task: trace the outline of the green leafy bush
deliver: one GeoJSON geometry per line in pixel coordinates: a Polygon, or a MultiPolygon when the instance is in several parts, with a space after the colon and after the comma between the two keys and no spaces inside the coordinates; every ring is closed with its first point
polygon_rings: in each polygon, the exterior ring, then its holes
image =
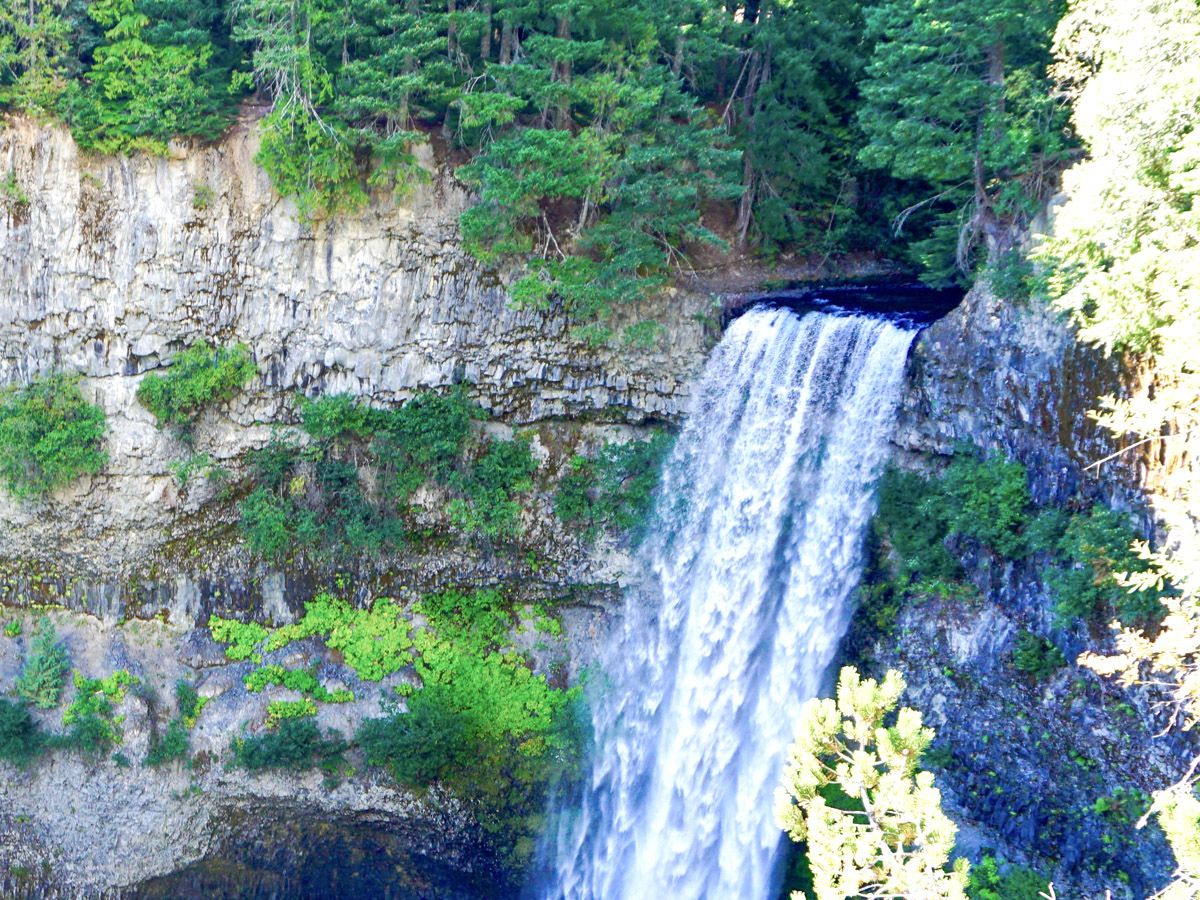
{"type": "Polygon", "coordinates": [[[457,486],[467,498],[451,501],[448,511],[454,525],[467,533],[481,534],[490,539],[513,538],[520,532],[520,505],[515,496],[533,489],[532,475],[536,469],[528,438],[506,441],[490,441],[482,456],[473,463],[468,473],[457,481],[457,486]]]}
{"type": "Polygon", "coordinates": [[[247,689],[256,693],[263,691],[267,686],[279,686],[300,692],[319,702],[332,703],[342,703],[354,701],[354,693],[345,689],[330,691],[322,685],[313,671],[303,670],[288,670],[278,665],[268,665],[256,670],[245,677],[244,682],[247,689]]]}
{"type": "Polygon", "coordinates": [[[184,679],[180,679],[176,683],[174,691],[179,717],[189,730],[194,727],[203,709],[207,705],[209,698],[203,697],[198,693],[194,686],[184,679]]]}
{"type": "Polygon", "coordinates": [[[1030,519],[1030,499],[1025,468],[1020,463],[995,457],[982,459],[970,454],[957,454],[941,479],[940,490],[950,532],[977,539],[1007,559],[1018,559],[1025,555],[1028,549],[1023,531],[1030,519]]]}
{"type": "Polygon", "coordinates": [[[48,618],[42,618],[32,638],[21,673],[14,685],[16,695],[41,709],[53,709],[60,701],[70,663],[66,649],[60,642],[57,633],[48,618]]]}
{"type": "Polygon", "coordinates": [[[39,756],[46,746],[45,737],[37,726],[25,705],[0,698],[0,761],[5,761],[20,767],[25,767],[39,756]]]}
{"type": "Polygon", "coordinates": [[[268,630],[258,623],[244,623],[211,615],[208,623],[213,640],[227,645],[225,652],[226,657],[232,660],[252,659],[257,662],[261,662],[261,653],[259,645],[268,637],[268,630]]]}
{"type": "Polygon", "coordinates": [[[232,746],[235,765],[253,771],[272,769],[298,770],[317,768],[332,772],[344,767],[344,753],[348,746],[342,737],[333,730],[324,735],[311,718],[289,718],[283,720],[277,730],[260,735],[235,739],[232,746]]]}
{"type": "Polygon", "coordinates": [[[1067,664],[1064,656],[1053,643],[1026,630],[1020,630],[1013,652],[1013,664],[1019,670],[1029,675],[1036,681],[1042,681],[1050,677],[1056,671],[1067,664]]]}
{"type": "Polygon", "coordinates": [[[64,712],[63,723],[69,730],[55,742],[60,746],[93,754],[99,754],[122,742],[123,736],[120,719],[114,718],[114,707],[124,699],[127,688],[138,683],[138,679],[125,670],[119,670],[102,679],[83,678],[77,671],[74,677],[76,691],[74,699],[64,712]]]}
{"type": "Polygon", "coordinates": [[[5,624],[2,634],[11,639],[15,639],[21,635],[23,631],[22,623],[18,620],[13,620],[5,624]]]}
{"type": "Polygon", "coordinates": [[[106,417],[99,407],[85,401],[79,389],[77,378],[61,374],[40,377],[23,388],[10,388],[0,395],[0,478],[9,492],[20,498],[42,495],[66,484],[85,474],[96,474],[108,461],[102,443],[106,428],[106,417]]]}
{"type": "Polygon", "coordinates": [[[898,580],[903,587],[913,578],[920,575],[937,578],[953,578],[959,575],[960,567],[944,545],[949,531],[948,517],[938,483],[915,474],[893,468],[886,471],[878,487],[878,507],[873,526],[874,535],[890,547],[899,567],[898,580]]]}
{"type": "Polygon", "coordinates": [[[333,557],[350,553],[375,553],[400,545],[404,539],[403,520],[411,494],[430,480],[448,484],[453,476],[461,478],[457,468],[471,433],[471,422],[479,413],[461,386],[443,395],[423,392],[398,408],[374,409],[344,394],[299,401],[302,427],[313,443],[303,451],[295,441],[278,435],[250,458],[257,485],[241,504],[243,533],[250,550],[266,558],[280,558],[293,548],[333,557]]]}
{"type": "Polygon", "coordinates": [[[663,462],[673,444],[673,436],[659,431],[648,440],[606,444],[594,458],[576,455],[571,459],[568,472],[561,481],[555,499],[555,512],[564,523],[583,528],[590,539],[600,530],[637,532],[645,522],[652,508],[663,462]]]}
{"type": "Polygon", "coordinates": [[[181,718],[175,718],[170,721],[164,733],[156,736],[151,742],[145,761],[146,766],[155,767],[176,760],[186,759],[190,744],[187,726],[181,718]]]}
{"type": "Polygon", "coordinates": [[[1049,883],[1048,879],[1033,870],[1013,864],[998,863],[995,857],[986,854],[978,863],[971,867],[967,892],[969,900],[1041,900],[1049,883]]]}
{"type": "Polygon", "coordinates": [[[209,405],[229,400],[255,376],[257,370],[248,347],[242,344],[218,348],[202,341],[177,354],[165,375],[150,373],[142,380],[137,392],[137,400],[154,415],[161,426],[170,425],[179,426],[186,436],[196,416],[209,405]]]}
{"type": "Polygon", "coordinates": [[[1072,517],[1057,545],[1058,554],[1065,564],[1053,568],[1046,574],[1046,581],[1054,598],[1056,615],[1062,622],[1077,617],[1095,621],[1113,613],[1123,624],[1144,626],[1158,621],[1165,611],[1160,601],[1163,592],[1152,589],[1131,591],[1119,584],[1115,576],[1119,573],[1139,573],[1147,570],[1149,563],[1135,552],[1131,546],[1137,537],[1125,516],[1098,504],[1087,514],[1072,517]]]}

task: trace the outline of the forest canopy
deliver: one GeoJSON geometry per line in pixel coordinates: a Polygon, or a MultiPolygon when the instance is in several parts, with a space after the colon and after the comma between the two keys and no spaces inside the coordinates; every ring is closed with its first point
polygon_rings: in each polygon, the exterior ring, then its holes
{"type": "Polygon", "coordinates": [[[520,305],[562,304],[592,339],[607,339],[611,311],[658,288],[706,244],[746,246],[768,255],[789,249],[823,258],[868,248],[908,261],[933,281],[960,278],[978,262],[977,249],[1002,241],[1006,226],[1030,216],[1068,150],[1067,112],[1047,76],[1052,36],[1063,5],[1055,0],[867,0],[681,0],[398,0],[33,0],[0,8],[0,102],[10,109],[60,116],[90,152],[163,152],[172,137],[214,140],[232,121],[240,101],[252,97],[265,108],[258,161],[308,220],[355,208],[374,190],[399,190],[422,176],[411,151],[418,142],[437,141],[459,163],[458,176],[478,197],[462,219],[464,244],[484,262],[513,264],[512,296],[520,305]]]}

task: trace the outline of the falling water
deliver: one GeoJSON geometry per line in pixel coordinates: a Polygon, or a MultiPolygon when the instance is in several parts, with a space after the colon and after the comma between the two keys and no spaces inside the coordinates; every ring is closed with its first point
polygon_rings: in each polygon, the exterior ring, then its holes
{"type": "Polygon", "coordinates": [[[604,664],[609,683],[594,705],[595,749],[591,776],[579,805],[563,816],[549,852],[552,875],[543,897],[576,900],[765,900],[772,891],[781,834],[774,820],[774,797],[799,707],[817,693],[851,614],[851,594],[860,573],[862,536],[873,509],[871,487],[882,464],[913,331],[878,318],[757,309],[733,322],[705,369],[690,415],[664,471],[652,534],[642,546],[643,578],[628,594],[623,629],[614,637],[604,664]]]}

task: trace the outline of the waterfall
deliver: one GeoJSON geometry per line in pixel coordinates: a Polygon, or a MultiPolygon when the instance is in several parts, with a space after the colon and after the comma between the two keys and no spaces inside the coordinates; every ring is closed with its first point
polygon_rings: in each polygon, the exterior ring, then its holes
{"type": "Polygon", "coordinates": [[[851,615],[851,595],[860,574],[862,537],[873,510],[872,486],[883,462],[913,331],[878,318],[755,308],[734,321],[711,357],[699,384],[688,420],[665,467],[650,535],[641,546],[642,573],[627,594],[623,624],[608,648],[593,711],[595,741],[591,774],[577,805],[562,814],[545,852],[549,883],[538,893],[554,900],[766,900],[772,892],[782,836],[774,821],[775,793],[800,706],[818,692],[851,615]]]}

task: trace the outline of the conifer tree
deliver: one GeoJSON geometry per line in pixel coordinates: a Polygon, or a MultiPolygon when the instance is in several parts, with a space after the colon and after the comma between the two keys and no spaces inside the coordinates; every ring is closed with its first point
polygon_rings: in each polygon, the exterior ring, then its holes
{"type": "Polygon", "coordinates": [[[15,683],[15,689],[18,696],[42,709],[51,709],[58,705],[70,666],[68,654],[48,618],[42,618],[30,644],[22,671],[15,683]]]}
{"type": "MultiPolygon", "coordinates": [[[[841,900],[848,897],[911,897],[926,900],[966,900],[967,866],[964,859],[947,869],[957,829],[940,808],[940,792],[934,787],[931,773],[918,771],[919,758],[933,738],[933,731],[922,725],[920,713],[910,708],[895,709],[906,684],[898,673],[890,670],[882,682],[861,678],[853,667],[841,670],[835,699],[813,699],[804,706],[781,793],[780,821],[793,840],[806,842],[816,900],[841,900]]],[[[799,892],[793,900],[805,900],[799,892]]]]}

